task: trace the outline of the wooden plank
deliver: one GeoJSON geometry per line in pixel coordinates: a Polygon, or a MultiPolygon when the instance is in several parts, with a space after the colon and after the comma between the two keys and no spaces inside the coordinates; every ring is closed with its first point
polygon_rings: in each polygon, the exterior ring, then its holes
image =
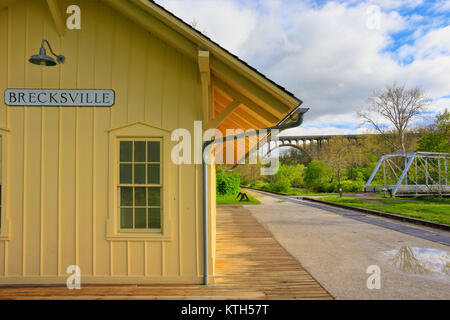
{"type": "Polygon", "coordinates": [[[128,124],[128,91],[130,74],[129,65],[130,61],[131,35],[133,25],[129,20],[125,20],[123,16],[116,14],[115,21],[112,53],[112,89],[121,94],[116,95],[115,105],[112,109],[112,114],[111,127],[114,128],[128,124]]]}
{"type": "MultiPolygon", "coordinates": [[[[58,237],[58,274],[66,275],[66,270],[68,266],[77,264],[75,253],[76,243],[76,234],[75,225],[76,221],[75,212],[76,204],[75,200],[76,168],[76,131],[78,116],[78,112],[76,107],[59,107],[59,142],[58,155],[59,160],[58,169],[58,237]]],[[[80,61],[80,56],[78,51],[79,32],[68,32],[61,40],[61,46],[66,54],[70,52],[70,56],[64,63],[59,65],[61,69],[60,84],[60,88],[67,89],[77,88],[79,84],[78,77],[78,65],[80,61]]],[[[57,69],[50,68],[46,68],[45,72],[50,73],[57,72],[57,69]]],[[[53,29],[47,27],[49,36],[53,29]]],[[[51,44],[57,44],[54,40],[51,44]]]]}
{"type": "Polygon", "coordinates": [[[129,251],[128,253],[130,264],[129,272],[131,276],[145,276],[145,241],[130,241],[128,244],[129,251]]]}
{"type": "MultiPolygon", "coordinates": [[[[93,137],[95,130],[94,112],[96,108],[78,108],[77,130],[76,179],[76,201],[77,241],[76,245],[77,251],[77,263],[84,275],[93,275],[93,269],[93,224],[93,152],[93,137]]],[[[96,42],[95,31],[98,26],[97,15],[97,2],[89,2],[83,11],[84,19],[83,26],[79,32],[78,48],[79,52],[79,63],[84,67],[79,67],[78,72],[78,89],[93,89],[95,84],[95,56],[92,51],[97,46],[96,42]]]]}
{"type": "MultiPolygon", "coordinates": [[[[3,92],[8,88],[8,10],[0,11],[0,70],[2,70],[0,77],[0,91],[3,92]]],[[[6,128],[7,124],[7,108],[3,101],[0,101],[0,127],[6,128]]]]}
{"type": "Polygon", "coordinates": [[[132,27],[132,32],[130,35],[131,39],[131,43],[129,67],[130,76],[129,80],[128,91],[129,98],[128,99],[128,123],[134,123],[145,119],[145,95],[146,88],[145,87],[145,81],[146,77],[145,70],[146,52],[147,42],[147,32],[135,24],[132,27]]]}
{"type": "MultiPolygon", "coordinates": [[[[9,127],[16,129],[11,133],[9,142],[11,146],[10,159],[18,159],[9,164],[8,200],[10,212],[14,212],[16,216],[15,222],[11,225],[11,234],[15,235],[10,241],[6,242],[6,246],[8,254],[6,257],[6,275],[21,275],[23,272],[24,260],[23,253],[24,243],[23,239],[24,207],[24,155],[26,148],[24,141],[24,130],[25,124],[24,120],[25,112],[25,108],[13,108],[8,110],[9,116],[9,127]]],[[[12,41],[12,39],[26,39],[26,14],[27,10],[26,5],[22,2],[18,2],[13,6],[8,8],[8,63],[9,67],[8,74],[8,86],[12,88],[21,88],[25,87],[24,75],[27,62],[26,51],[26,41],[12,41]]]]}
{"type": "MultiPolygon", "coordinates": [[[[41,246],[42,223],[41,216],[41,169],[42,115],[42,108],[29,108],[25,107],[26,125],[24,129],[26,145],[24,173],[24,192],[26,195],[24,203],[24,229],[26,233],[24,236],[25,268],[26,275],[40,275],[41,246]]],[[[25,52],[27,58],[36,53],[39,47],[39,43],[43,36],[43,17],[38,3],[34,2],[27,5],[26,24],[26,30],[27,34],[25,52]]],[[[26,72],[25,81],[26,88],[38,88],[42,86],[42,67],[27,63],[25,67],[26,72]]]]}
{"type": "MultiPolygon", "coordinates": [[[[93,173],[94,177],[93,186],[93,210],[94,214],[93,227],[93,250],[92,255],[94,264],[93,275],[106,276],[111,274],[110,242],[105,240],[106,226],[105,222],[108,217],[108,190],[109,186],[108,173],[108,166],[104,165],[109,162],[109,136],[107,131],[110,127],[110,116],[112,112],[110,108],[94,108],[94,118],[93,167],[93,173]]],[[[94,87],[99,89],[111,87],[111,68],[113,52],[112,51],[114,27],[114,19],[115,11],[107,6],[102,6],[96,17],[97,21],[95,45],[96,54],[93,56],[101,58],[95,58],[95,64],[94,87]]]]}
{"type": "MultiPolygon", "coordinates": [[[[60,108],[57,107],[53,108],[41,107],[42,113],[42,129],[41,170],[42,174],[41,181],[41,234],[40,238],[41,242],[41,262],[40,267],[41,271],[41,275],[53,275],[58,274],[58,203],[59,173],[59,153],[60,149],[59,145],[60,119],[60,108]]],[[[53,25],[51,20],[46,17],[50,14],[44,7],[44,10],[37,1],[33,10],[37,12],[43,12],[44,17],[38,16],[38,21],[42,20],[44,27],[44,32],[42,37],[36,40],[46,39],[51,43],[53,50],[57,53],[61,52],[62,41],[53,25]]],[[[46,68],[35,66],[38,69],[42,70],[42,88],[59,88],[61,81],[61,64],[52,68],[46,68]]],[[[34,54],[38,52],[39,42],[35,40],[29,54],[34,54]]]]}
{"type": "Polygon", "coordinates": [[[149,34],[147,41],[146,71],[145,96],[145,121],[150,124],[157,127],[162,128],[163,93],[164,91],[164,76],[166,63],[165,44],[153,35],[149,34]]]}
{"type": "MultiPolygon", "coordinates": [[[[196,274],[196,228],[195,224],[196,220],[196,215],[200,214],[195,205],[195,189],[192,188],[188,191],[182,188],[183,183],[179,183],[179,205],[180,211],[179,218],[180,234],[179,238],[180,256],[180,268],[182,276],[190,276],[194,277],[196,274]]],[[[197,116],[191,111],[196,109],[195,98],[197,67],[190,59],[183,56],[182,63],[181,100],[183,102],[179,109],[179,127],[188,129],[190,132],[194,132],[194,122],[197,116]]],[[[196,174],[194,164],[183,164],[178,166],[180,174],[180,181],[184,182],[189,181],[191,187],[196,174]]]]}

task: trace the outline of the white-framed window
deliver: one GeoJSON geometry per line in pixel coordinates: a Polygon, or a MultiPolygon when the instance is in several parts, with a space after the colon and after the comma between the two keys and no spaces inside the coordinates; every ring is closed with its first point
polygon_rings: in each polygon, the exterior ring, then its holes
{"type": "Polygon", "coordinates": [[[118,183],[117,188],[118,198],[118,224],[120,232],[141,232],[145,231],[156,232],[161,232],[162,200],[163,185],[161,156],[162,144],[161,139],[155,138],[120,138],[118,141],[118,183]]]}

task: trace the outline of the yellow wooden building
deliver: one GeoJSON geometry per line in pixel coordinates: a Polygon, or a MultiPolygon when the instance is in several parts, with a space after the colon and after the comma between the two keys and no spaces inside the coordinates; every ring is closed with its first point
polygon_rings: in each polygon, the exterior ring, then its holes
{"type": "MultiPolygon", "coordinates": [[[[66,284],[67,268],[72,265],[80,266],[82,283],[203,283],[203,267],[202,168],[200,164],[174,164],[171,160],[171,151],[176,142],[171,141],[171,132],[178,128],[186,128],[194,134],[194,120],[203,121],[203,129],[218,128],[225,132],[226,128],[257,129],[275,125],[301,102],[294,96],[158,5],[148,0],[0,0],[0,90],[5,98],[0,101],[1,176],[0,257],[0,285],[21,284],[66,284]],[[108,90],[110,106],[65,105],[71,93],[80,94],[81,90],[108,90]],[[65,61],[52,66],[30,64],[30,57],[37,54],[42,40],[47,40],[54,52],[65,56],[65,61]],[[66,23],[71,14],[66,12],[70,5],[79,6],[81,15],[80,29],[69,29],[66,23]],[[57,90],[66,101],[50,103],[41,102],[48,90],[57,90]]],[[[215,243],[215,167],[209,166],[208,272],[212,282],[214,278],[215,243]]]]}

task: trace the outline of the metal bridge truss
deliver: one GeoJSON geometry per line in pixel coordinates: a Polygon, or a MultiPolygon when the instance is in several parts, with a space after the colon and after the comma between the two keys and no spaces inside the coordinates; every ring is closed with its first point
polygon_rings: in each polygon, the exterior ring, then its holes
{"type": "Polygon", "coordinates": [[[387,154],[382,156],[379,160],[372,174],[363,189],[363,192],[372,192],[389,191],[392,196],[439,195],[450,195],[449,176],[447,165],[450,155],[449,153],[417,152],[401,154],[387,154]],[[375,180],[378,184],[371,185],[375,180]]]}

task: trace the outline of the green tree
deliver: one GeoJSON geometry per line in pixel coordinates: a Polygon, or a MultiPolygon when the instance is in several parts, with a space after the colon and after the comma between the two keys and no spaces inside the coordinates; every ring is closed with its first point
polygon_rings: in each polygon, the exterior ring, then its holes
{"type": "Polygon", "coordinates": [[[327,165],[323,162],[318,160],[312,160],[308,165],[304,172],[304,182],[307,187],[314,190],[319,191],[323,191],[325,184],[330,182],[332,175],[332,171],[331,167],[327,165]]]}
{"type": "Polygon", "coordinates": [[[344,171],[352,166],[356,161],[355,157],[360,153],[360,149],[355,141],[351,141],[342,136],[338,136],[330,139],[322,148],[319,153],[320,158],[323,159],[324,163],[333,168],[334,174],[336,179],[338,183],[338,187],[340,186],[344,171]]]}
{"type": "Polygon", "coordinates": [[[433,125],[429,129],[430,132],[424,136],[418,141],[417,151],[437,152],[441,152],[450,153],[450,114],[447,109],[441,114],[438,114],[433,125]]]}

